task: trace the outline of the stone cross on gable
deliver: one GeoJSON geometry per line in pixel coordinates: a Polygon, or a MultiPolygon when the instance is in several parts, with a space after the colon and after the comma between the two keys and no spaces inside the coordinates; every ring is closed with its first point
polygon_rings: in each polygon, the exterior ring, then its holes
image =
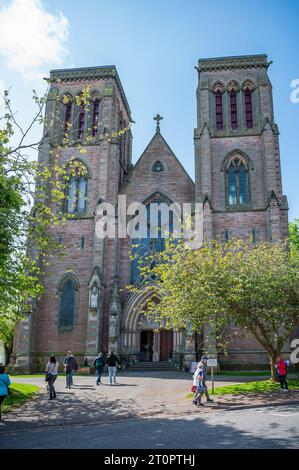
{"type": "Polygon", "coordinates": [[[163,118],[163,117],[159,115],[161,114],[158,114],[153,118],[156,122],[156,132],[160,132],[160,122],[163,118]]]}

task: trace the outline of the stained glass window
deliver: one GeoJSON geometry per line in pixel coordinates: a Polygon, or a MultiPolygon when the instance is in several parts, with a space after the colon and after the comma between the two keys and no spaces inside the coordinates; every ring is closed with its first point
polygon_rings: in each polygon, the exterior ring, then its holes
{"type": "Polygon", "coordinates": [[[238,158],[234,158],[234,159],[230,161],[227,172],[227,179],[228,201],[228,205],[243,204],[248,204],[249,202],[248,172],[242,160],[238,158]]]}
{"type": "Polygon", "coordinates": [[[75,297],[75,293],[76,287],[72,279],[67,279],[63,284],[61,290],[60,300],[59,319],[59,327],[72,327],[74,323],[74,317],[75,297]]]}
{"type": "MultiPolygon", "coordinates": [[[[164,251],[165,245],[166,238],[173,234],[173,212],[169,211],[169,223],[162,224],[161,212],[159,209],[158,214],[157,225],[154,230],[151,226],[151,213],[150,208],[151,204],[155,204],[159,205],[163,201],[157,200],[147,205],[147,238],[137,238],[132,240],[132,254],[134,258],[131,263],[131,283],[134,284],[139,276],[140,268],[140,264],[143,258],[145,258],[152,253],[164,251]],[[151,234],[151,227],[153,232],[151,234]]],[[[156,223],[156,221],[152,221],[152,223],[156,223]]],[[[138,229],[136,225],[136,230],[138,229]]]]}
{"type": "Polygon", "coordinates": [[[86,210],[87,188],[87,172],[86,168],[82,162],[73,160],[70,164],[69,172],[71,175],[69,181],[67,182],[66,195],[66,199],[65,208],[69,214],[84,212],[86,210]]]}

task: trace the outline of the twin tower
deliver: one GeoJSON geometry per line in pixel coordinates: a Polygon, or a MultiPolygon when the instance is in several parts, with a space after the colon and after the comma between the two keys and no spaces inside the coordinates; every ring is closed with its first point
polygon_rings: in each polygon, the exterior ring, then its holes
{"type": "MultiPolygon", "coordinates": [[[[98,203],[105,201],[117,206],[119,195],[126,196],[127,205],[138,200],[146,205],[157,203],[188,203],[201,202],[203,206],[203,234],[206,239],[221,237],[224,241],[234,237],[252,237],[254,242],[284,238],[288,233],[287,200],[282,191],[279,145],[279,133],[274,117],[271,83],[267,73],[269,65],[266,54],[248,56],[202,59],[198,61],[197,124],[194,133],[195,159],[195,183],[190,177],[161,134],[158,115],[156,132],[136,163],[132,164],[131,112],[115,66],[57,70],[51,72],[51,86],[46,109],[46,117],[55,116],[54,124],[44,130],[47,136],[40,149],[39,160],[50,165],[53,151],[62,144],[63,135],[68,132],[67,144],[62,146],[61,158],[64,165],[77,160],[84,172],[70,174],[64,208],[71,216],[66,223],[55,230],[55,235],[64,245],[64,258],[52,260],[44,275],[45,294],[35,302],[16,332],[12,362],[18,370],[43,370],[50,353],[62,358],[67,350],[72,350],[80,363],[91,362],[98,352],[113,349],[126,361],[162,362],[171,359],[180,363],[194,359],[202,351],[204,332],[159,330],[144,314],[150,293],[141,289],[138,294],[129,294],[125,288],[128,284],[139,282],[138,266],[130,257],[133,241],[129,238],[101,239],[96,236],[97,210],[98,203]],[[90,92],[89,109],[84,109],[77,98],[88,85],[90,92]]],[[[257,367],[268,362],[267,356],[254,339],[240,330],[231,344],[228,357],[218,350],[220,365],[230,367],[257,367]]],[[[141,256],[163,248],[163,239],[152,240],[149,234],[137,248],[141,256]]],[[[158,291],[154,294],[156,303],[160,300],[158,291]]]]}

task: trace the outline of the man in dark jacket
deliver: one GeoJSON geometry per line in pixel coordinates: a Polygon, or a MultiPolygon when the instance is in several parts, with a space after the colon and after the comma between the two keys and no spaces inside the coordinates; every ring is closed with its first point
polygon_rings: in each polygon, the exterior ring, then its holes
{"type": "Polygon", "coordinates": [[[102,384],[101,383],[101,377],[105,363],[105,360],[103,356],[103,353],[99,353],[95,360],[94,360],[93,364],[94,368],[95,366],[97,379],[96,381],[96,385],[102,384]]]}
{"type": "Polygon", "coordinates": [[[71,351],[67,351],[67,355],[64,359],[63,363],[64,365],[66,376],[66,388],[70,389],[73,384],[73,375],[78,369],[78,364],[71,351]]]}
{"type": "Polygon", "coordinates": [[[113,352],[112,349],[109,353],[109,354],[107,357],[106,362],[108,366],[109,379],[110,385],[118,383],[116,381],[116,376],[117,364],[120,365],[120,362],[118,358],[113,352]]]}

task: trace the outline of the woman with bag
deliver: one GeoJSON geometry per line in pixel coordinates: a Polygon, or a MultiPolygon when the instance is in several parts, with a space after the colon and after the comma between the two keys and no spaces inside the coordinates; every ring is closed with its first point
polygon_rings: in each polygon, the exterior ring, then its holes
{"type": "Polygon", "coordinates": [[[204,376],[204,364],[200,362],[199,362],[197,366],[196,370],[193,376],[193,384],[192,391],[194,391],[193,404],[197,406],[198,407],[203,406],[205,405],[201,402],[201,398],[204,393],[205,393],[204,376]]]}
{"type": "Polygon", "coordinates": [[[9,387],[11,383],[8,375],[5,370],[5,366],[0,365],[0,419],[1,421],[1,407],[2,403],[6,397],[9,393],[9,387]]]}
{"type": "Polygon", "coordinates": [[[48,388],[50,395],[49,399],[51,400],[56,397],[56,392],[54,387],[54,383],[57,377],[58,373],[58,368],[59,364],[55,357],[56,356],[51,356],[46,366],[46,377],[45,379],[48,383],[48,388]]]}

